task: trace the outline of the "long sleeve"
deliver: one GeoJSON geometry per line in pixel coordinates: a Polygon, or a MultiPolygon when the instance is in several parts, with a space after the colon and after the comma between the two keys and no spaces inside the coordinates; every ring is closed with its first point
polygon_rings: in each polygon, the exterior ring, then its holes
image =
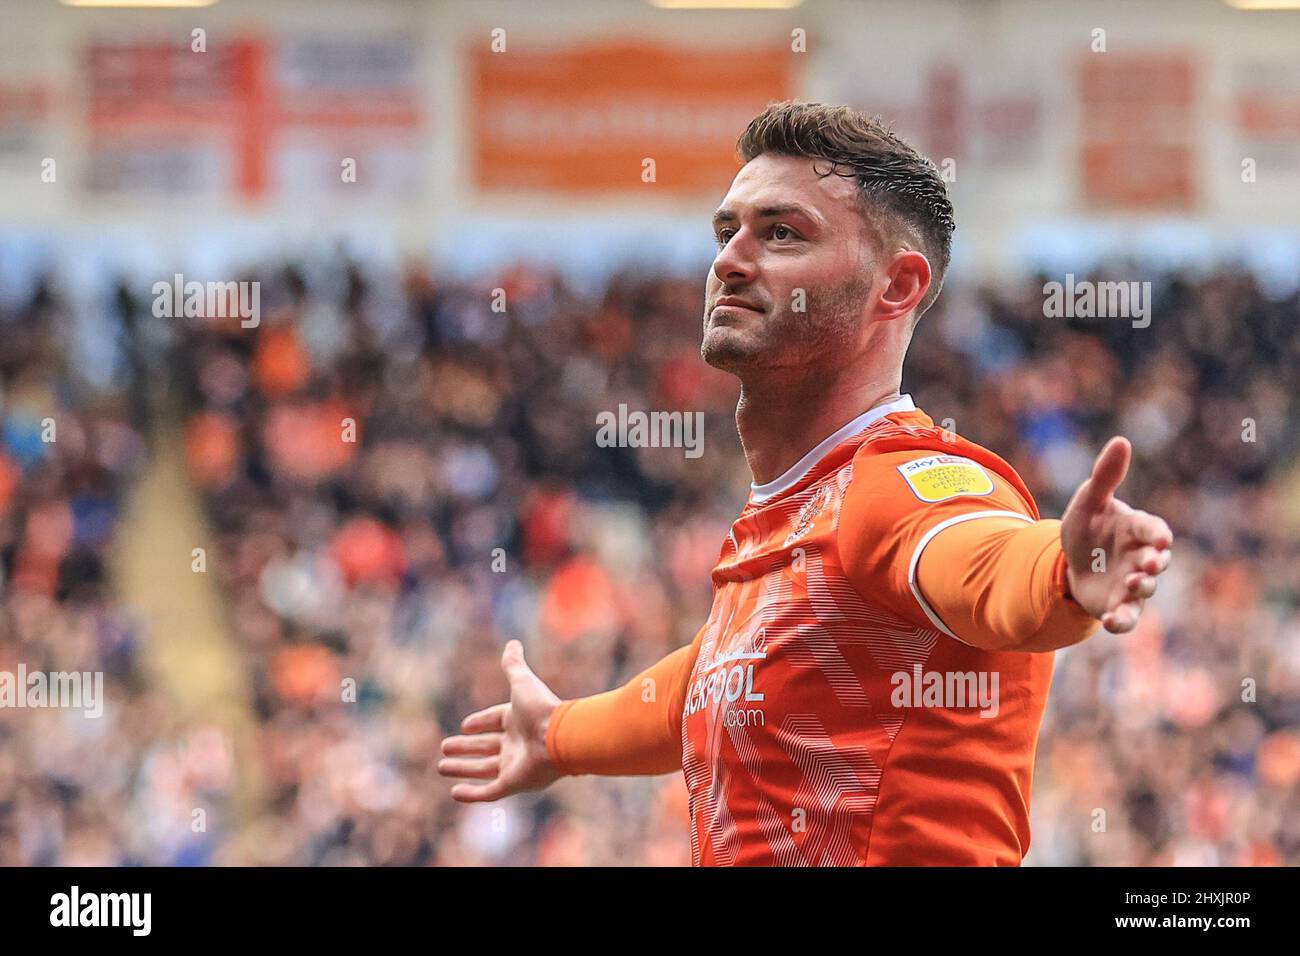
{"type": "Polygon", "coordinates": [[[1065,558],[1060,542],[1060,520],[1048,519],[1029,523],[1007,518],[990,517],[953,524],[934,537],[920,556],[916,579],[920,592],[942,622],[965,642],[987,650],[1051,651],[1084,641],[1100,624],[1066,595],[1065,558]]]}
{"type": "Polygon", "coordinates": [[[549,720],[545,738],[551,760],[564,774],[643,775],[665,774],[682,769],[681,721],[686,689],[704,634],[702,629],[691,644],[678,649],[619,688],[604,693],[561,703],[549,720]]]}

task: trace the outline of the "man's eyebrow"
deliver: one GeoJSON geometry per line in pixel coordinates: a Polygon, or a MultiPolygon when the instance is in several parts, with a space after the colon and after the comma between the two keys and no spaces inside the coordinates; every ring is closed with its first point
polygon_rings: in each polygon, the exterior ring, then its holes
{"type": "MultiPolygon", "coordinates": [[[[762,207],[756,211],[758,218],[772,218],[790,215],[800,215],[816,223],[821,223],[821,218],[802,205],[796,204],[782,204],[762,207]]],[[[717,210],[713,216],[712,221],[715,228],[722,223],[738,221],[739,217],[735,211],[725,207],[717,210]]]]}

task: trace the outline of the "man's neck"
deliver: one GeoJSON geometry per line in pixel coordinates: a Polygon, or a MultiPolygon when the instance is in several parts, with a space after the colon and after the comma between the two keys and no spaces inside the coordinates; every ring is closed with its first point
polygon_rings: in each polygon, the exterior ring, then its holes
{"type": "Polygon", "coordinates": [[[737,428],[755,484],[766,484],[783,475],[805,455],[838,429],[870,409],[900,397],[898,377],[894,376],[887,380],[855,382],[847,385],[839,381],[811,381],[798,384],[764,385],[742,384],[736,415],[737,428]]]}

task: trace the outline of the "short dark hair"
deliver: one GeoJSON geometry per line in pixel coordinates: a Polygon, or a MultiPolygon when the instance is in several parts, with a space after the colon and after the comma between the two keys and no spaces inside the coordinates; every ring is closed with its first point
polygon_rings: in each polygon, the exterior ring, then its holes
{"type": "Polygon", "coordinates": [[[946,186],[934,164],[892,131],[877,117],[870,117],[850,107],[789,101],[773,102],[751,121],[737,142],[737,153],[743,164],[765,153],[821,159],[833,164],[823,175],[835,174],[856,177],[864,210],[887,217],[886,229],[910,235],[930,262],[933,283],[916,310],[917,319],[936,299],[949,263],[955,220],[946,186]]]}

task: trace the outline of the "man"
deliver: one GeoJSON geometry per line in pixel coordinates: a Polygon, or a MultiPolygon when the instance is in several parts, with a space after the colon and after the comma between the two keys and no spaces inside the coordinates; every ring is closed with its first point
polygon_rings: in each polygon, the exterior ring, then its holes
{"type": "Polygon", "coordinates": [[[517,641],[502,654],[512,699],[465,718],[462,735],[445,740],[440,772],[481,782],[454,785],[453,798],[473,803],[546,786],[563,774],[658,774],[683,769],[689,790],[693,862],[697,865],[1019,865],[1026,850],[1034,751],[1051,678],[1053,650],[1085,640],[1099,624],[1114,634],[1129,632],[1170,559],[1171,532],[1164,521],[1115,499],[1132,452],[1125,438],[1110,439],[1060,520],[1043,520],[1019,475],[997,455],[936,425],[899,390],[903,359],[917,320],[937,296],[948,263],[953,220],[946,189],[932,164],[879,124],[849,109],[788,102],[770,105],[739,138],[742,167],[713,219],[719,249],[707,280],[702,355],[741,380],[736,423],[755,483],[713,570],[712,613],[694,641],[615,691],[563,703],[528,669],[517,641]]]}

